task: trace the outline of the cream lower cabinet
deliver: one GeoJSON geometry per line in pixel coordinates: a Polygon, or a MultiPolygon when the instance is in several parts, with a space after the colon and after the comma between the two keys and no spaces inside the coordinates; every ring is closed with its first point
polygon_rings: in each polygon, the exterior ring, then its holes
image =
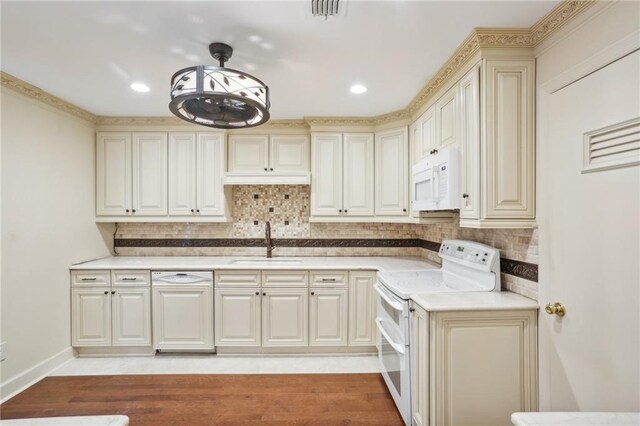
{"type": "Polygon", "coordinates": [[[476,311],[430,312],[428,316],[429,329],[425,328],[426,312],[417,306],[412,316],[412,358],[414,398],[412,402],[414,424],[429,424],[433,426],[478,424],[487,425],[511,425],[511,412],[537,411],[537,310],[507,311],[476,311]],[[427,397],[426,383],[428,383],[428,402],[427,397]]]}
{"type": "Polygon", "coordinates": [[[261,292],[259,288],[254,289],[238,288],[215,288],[215,338],[216,346],[261,346],[261,292]]]}
{"type": "Polygon", "coordinates": [[[313,288],[310,290],[309,305],[309,346],[345,346],[347,343],[347,313],[348,309],[347,298],[347,288],[313,288]]]}
{"type": "Polygon", "coordinates": [[[376,271],[350,271],[349,276],[349,335],[348,342],[349,346],[374,346],[376,343],[376,327],[375,323],[376,307],[375,291],[374,287],[376,280],[376,271]]]}
{"type": "Polygon", "coordinates": [[[262,291],[262,346],[308,346],[308,288],[269,288],[262,291]]]}
{"type": "Polygon", "coordinates": [[[111,306],[110,287],[99,287],[97,288],[84,288],[72,290],[72,345],[76,347],[93,346],[111,346],[111,306]]]}
{"type": "Polygon", "coordinates": [[[112,287],[112,337],[111,346],[147,346],[151,344],[151,325],[150,292],[149,287],[112,287]]]}

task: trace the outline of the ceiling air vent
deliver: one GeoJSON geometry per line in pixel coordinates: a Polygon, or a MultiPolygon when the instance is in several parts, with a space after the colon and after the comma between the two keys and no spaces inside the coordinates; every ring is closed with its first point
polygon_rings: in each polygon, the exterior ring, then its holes
{"type": "Polygon", "coordinates": [[[338,15],[339,10],[339,0],[311,0],[312,15],[317,16],[324,16],[326,20],[328,16],[338,15]]]}
{"type": "Polygon", "coordinates": [[[584,134],[584,159],[582,173],[632,166],[640,164],[640,117],[592,131],[584,134]]]}

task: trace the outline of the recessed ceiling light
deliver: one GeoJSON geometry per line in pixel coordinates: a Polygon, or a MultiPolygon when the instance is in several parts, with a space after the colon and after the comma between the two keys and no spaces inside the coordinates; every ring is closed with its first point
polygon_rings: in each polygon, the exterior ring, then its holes
{"type": "Polygon", "coordinates": [[[150,91],[150,88],[146,85],[144,83],[136,82],[135,82],[130,85],[130,88],[135,91],[145,93],[150,91]]]}
{"type": "Polygon", "coordinates": [[[351,93],[357,94],[361,94],[366,92],[368,88],[363,85],[359,84],[353,84],[350,89],[351,93]]]}

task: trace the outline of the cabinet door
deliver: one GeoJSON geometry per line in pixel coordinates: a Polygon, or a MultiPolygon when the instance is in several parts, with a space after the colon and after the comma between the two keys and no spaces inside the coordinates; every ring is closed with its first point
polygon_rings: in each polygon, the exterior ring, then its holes
{"type": "Polygon", "coordinates": [[[375,134],[376,141],[375,152],[375,180],[376,186],[375,200],[376,206],[375,215],[407,215],[408,189],[408,132],[407,127],[375,134]]]}
{"type": "Polygon", "coordinates": [[[270,289],[263,291],[262,298],[262,340],[263,346],[308,346],[308,289],[303,289],[270,289]]]}
{"type": "Polygon", "coordinates": [[[217,288],[215,292],[215,336],[216,346],[261,346],[261,308],[260,304],[261,300],[259,289],[223,289],[217,288]]]}
{"type": "Polygon", "coordinates": [[[316,133],[312,135],[311,200],[311,216],[339,216],[342,212],[343,167],[342,150],[342,134],[336,133],[316,133]]]}
{"type": "Polygon", "coordinates": [[[441,149],[449,145],[455,144],[457,141],[458,120],[457,97],[458,91],[456,86],[454,86],[437,101],[435,105],[436,129],[436,149],[441,149]]]}
{"type": "Polygon", "coordinates": [[[413,425],[418,426],[429,426],[428,405],[429,355],[428,350],[428,315],[426,311],[418,306],[414,305],[411,317],[411,397],[412,415],[413,425]]]}
{"type": "Polygon", "coordinates": [[[534,111],[534,60],[485,60],[483,79],[486,87],[486,131],[481,168],[486,175],[482,188],[484,192],[483,201],[483,217],[490,219],[535,219],[534,199],[535,193],[535,170],[534,111]]]}
{"type": "Polygon", "coordinates": [[[347,289],[325,289],[310,289],[309,314],[310,321],[309,326],[309,346],[347,346],[347,289]]]}
{"type": "Polygon", "coordinates": [[[153,349],[213,349],[213,299],[211,286],[190,286],[186,289],[182,286],[155,286],[153,290],[153,349]]]}
{"type": "Polygon", "coordinates": [[[131,133],[104,132],[97,135],[96,176],[96,216],[122,216],[130,214],[131,206],[132,169],[131,148],[131,133]]]}
{"type": "Polygon", "coordinates": [[[343,165],[343,176],[344,180],[343,187],[344,191],[343,196],[343,201],[344,213],[349,216],[374,216],[374,135],[370,133],[350,133],[343,135],[343,150],[344,154],[343,165]]]}
{"type": "Polygon", "coordinates": [[[97,346],[107,346],[111,345],[111,300],[109,287],[100,287],[102,288],[80,289],[72,289],[72,344],[74,347],[97,346]]]}
{"type": "Polygon", "coordinates": [[[194,215],[196,208],[196,139],[195,133],[169,133],[169,215],[194,215]]]}
{"type": "Polygon", "coordinates": [[[480,120],[479,107],[479,67],[474,67],[461,81],[459,85],[460,116],[461,178],[461,191],[462,197],[460,211],[460,218],[478,219],[480,212],[480,150],[479,127],[480,120]]]}
{"type": "Polygon", "coordinates": [[[133,192],[132,213],[136,216],[152,216],[167,215],[167,133],[133,133],[132,153],[133,175],[133,192]]]}
{"type": "Polygon", "coordinates": [[[375,293],[374,286],[376,279],[376,272],[372,271],[355,271],[349,273],[349,346],[374,346],[376,343],[376,334],[375,315],[376,311],[375,302],[375,293]]]}
{"type": "Polygon", "coordinates": [[[224,188],[222,180],[224,169],[225,156],[224,133],[197,133],[197,146],[196,153],[197,157],[196,188],[197,194],[196,211],[198,215],[205,216],[221,216],[225,214],[225,205],[224,188]]]}
{"type": "Polygon", "coordinates": [[[230,135],[228,142],[229,159],[228,164],[228,171],[232,173],[239,172],[258,172],[263,173],[268,171],[268,162],[269,138],[265,135],[230,135]]]}
{"type": "Polygon", "coordinates": [[[148,287],[112,287],[112,346],[147,346],[151,345],[151,324],[150,291],[148,287]]]}
{"type": "Polygon", "coordinates": [[[307,174],[309,171],[309,137],[305,135],[290,135],[286,136],[271,136],[269,148],[269,170],[276,173],[297,174],[307,174]]]}
{"type": "Polygon", "coordinates": [[[422,139],[421,145],[418,145],[418,150],[416,153],[416,161],[418,161],[431,153],[431,151],[437,147],[436,138],[436,125],[435,106],[431,106],[419,119],[420,131],[420,135],[422,139]]]}

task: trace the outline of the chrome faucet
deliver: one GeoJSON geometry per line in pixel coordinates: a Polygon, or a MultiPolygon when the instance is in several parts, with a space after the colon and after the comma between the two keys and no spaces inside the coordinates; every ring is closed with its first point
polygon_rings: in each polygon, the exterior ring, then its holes
{"type": "Polygon", "coordinates": [[[267,258],[272,258],[273,244],[271,236],[271,228],[270,223],[268,220],[265,224],[265,236],[267,248],[267,258]]]}

